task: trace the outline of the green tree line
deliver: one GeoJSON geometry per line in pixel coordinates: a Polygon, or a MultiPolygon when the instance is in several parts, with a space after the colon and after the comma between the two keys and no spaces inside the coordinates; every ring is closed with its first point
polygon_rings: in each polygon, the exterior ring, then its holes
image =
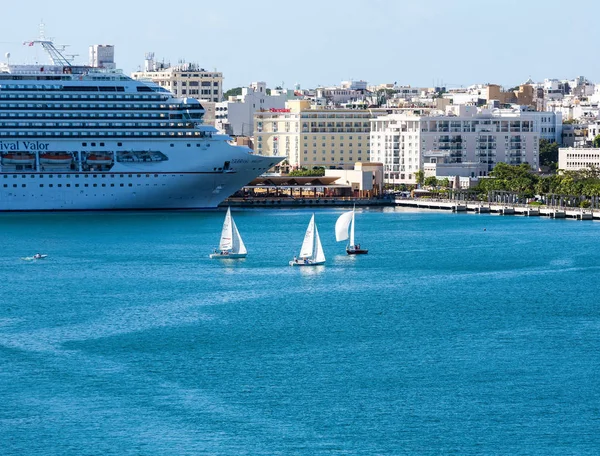
{"type": "Polygon", "coordinates": [[[506,191],[516,193],[528,197],[532,197],[537,194],[555,194],[575,196],[595,197],[600,196],[600,169],[593,167],[578,171],[564,171],[560,174],[548,176],[540,176],[532,172],[528,164],[510,165],[503,163],[498,163],[490,173],[490,177],[481,179],[476,189],[479,194],[486,195],[492,191],[506,191]]]}

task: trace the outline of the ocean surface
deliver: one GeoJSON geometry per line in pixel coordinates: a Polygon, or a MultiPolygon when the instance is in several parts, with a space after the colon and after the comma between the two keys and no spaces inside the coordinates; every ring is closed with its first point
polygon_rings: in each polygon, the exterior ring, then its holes
{"type": "Polygon", "coordinates": [[[394,209],[357,209],[357,241],[370,250],[367,256],[347,257],[344,242],[335,243],[334,222],[344,209],[325,208],[314,211],[328,263],[312,269],[290,267],[287,262],[298,254],[312,210],[252,209],[231,211],[250,253],[246,260],[211,261],[207,256],[218,243],[224,212],[69,213],[65,214],[2,214],[0,223],[0,455],[397,455],[401,454],[600,455],[600,224],[596,222],[394,209]],[[21,260],[38,252],[50,255],[42,261],[21,260]]]}

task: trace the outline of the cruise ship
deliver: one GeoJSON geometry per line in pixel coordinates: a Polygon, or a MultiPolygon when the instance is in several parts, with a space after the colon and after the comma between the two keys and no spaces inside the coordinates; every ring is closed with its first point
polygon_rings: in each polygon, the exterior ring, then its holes
{"type": "Polygon", "coordinates": [[[7,62],[0,64],[0,211],[180,209],[214,208],[222,201],[285,158],[261,156],[244,147],[232,145],[230,136],[221,134],[213,127],[202,123],[204,112],[201,102],[192,98],[177,99],[168,91],[154,83],[134,80],[117,70],[88,66],[74,66],[50,40],[41,38],[24,44],[42,47],[50,57],[50,65],[13,65],[7,62]]]}

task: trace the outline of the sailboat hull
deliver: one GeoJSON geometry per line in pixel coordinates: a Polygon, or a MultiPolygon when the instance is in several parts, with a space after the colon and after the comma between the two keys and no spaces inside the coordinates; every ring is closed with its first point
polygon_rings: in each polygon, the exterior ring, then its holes
{"type": "Polygon", "coordinates": [[[306,267],[322,265],[326,262],[324,261],[318,262],[310,260],[309,259],[306,263],[302,260],[293,260],[289,262],[290,266],[295,266],[306,267]]]}
{"type": "Polygon", "coordinates": [[[234,253],[224,254],[218,253],[214,253],[209,255],[209,258],[214,259],[237,259],[246,258],[247,254],[234,253]]]}
{"type": "Polygon", "coordinates": [[[362,254],[366,254],[368,253],[368,249],[359,249],[347,248],[346,251],[348,255],[355,255],[362,254]]]}

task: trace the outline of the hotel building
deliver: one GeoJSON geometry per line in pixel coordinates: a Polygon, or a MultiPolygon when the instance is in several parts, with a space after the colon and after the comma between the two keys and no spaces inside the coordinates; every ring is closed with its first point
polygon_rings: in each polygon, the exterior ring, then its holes
{"type": "Polygon", "coordinates": [[[287,102],[285,109],[273,109],[255,114],[255,148],[258,153],[264,155],[285,155],[290,169],[321,167],[345,169],[353,169],[355,162],[369,162],[369,142],[370,120],[376,113],[370,110],[346,109],[312,109],[309,100],[295,100],[287,102]]]}

